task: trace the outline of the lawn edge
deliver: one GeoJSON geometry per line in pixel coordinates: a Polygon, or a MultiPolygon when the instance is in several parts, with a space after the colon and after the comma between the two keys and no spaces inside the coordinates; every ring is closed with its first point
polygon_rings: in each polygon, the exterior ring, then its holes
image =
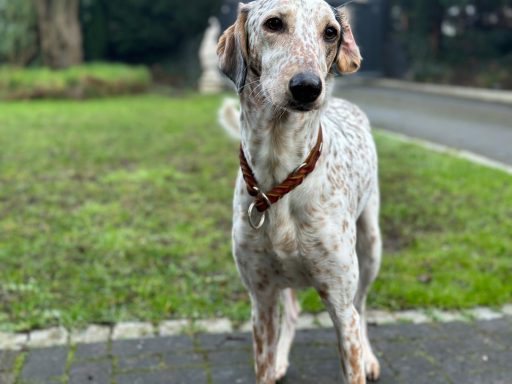
{"type": "Polygon", "coordinates": [[[417,145],[423,148],[439,153],[449,155],[456,158],[463,159],[476,164],[489,168],[501,171],[510,175],[512,175],[512,166],[506,164],[467,150],[460,149],[429,141],[424,139],[421,139],[392,131],[384,129],[376,128],[374,131],[400,141],[417,145]]]}
{"type": "MultiPolygon", "coordinates": [[[[6,333],[0,332],[0,351],[14,351],[80,344],[91,344],[123,340],[143,339],[201,333],[214,334],[222,334],[236,332],[250,332],[252,328],[249,322],[238,324],[226,318],[196,320],[184,319],[170,320],[155,324],[144,322],[122,322],[110,326],[93,324],[83,329],[75,329],[69,330],[63,327],[56,327],[24,333],[6,333]]],[[[470,309],[456,311],[452,310],[446,311],[431,309],[410,310],[394,312],[379,310],[369,310],[367,315],[369,324],[376,325],[407,323],[416,324],[485,321],[501,319],[512,316],[512,304],[508,304],[499,309],[487,307],[477,307],[470,309]]],[[[331,328],[332,324],[327,311],[316,314],[304,313],[298,318],[297,325],[297,330],[308,330],[322,328],[331,328]]]]}

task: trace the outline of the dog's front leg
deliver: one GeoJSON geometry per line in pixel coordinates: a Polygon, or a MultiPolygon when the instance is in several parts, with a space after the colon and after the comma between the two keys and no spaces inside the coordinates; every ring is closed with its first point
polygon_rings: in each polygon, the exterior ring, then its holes
{"type": "Polygon", "coordinates": [[[337,332],[338,344],[343,375],[345,376],[345,383],[350,384],[366,384],[366,377],[364,368],[363,353],[361,340],[360,323],[359,315],[353,305],[350,305],[349,308],[333,308],[329,311],[337,332]]]}
{"type": "Polygon", "coordinates": [[[256,380],[257,384],[274,384],[276,381],[276,358],[277,342],[279,334],[278,324],[279,316],[279,311],[278,298],[279,294],[278,290],[265,287],[264,290],[260,290],[251,293],[253,332],[253,340],[256,380]]]}
{"type": "Polygon", "coordinates": [[[338,342],[342,371],[346,384],[366,384],[366,377],[364,367],[362,343],[361,340],[361,325],[359,315],[353,304],[357,286],[358,269],[355,251],[352,260],[346,264],[339,265],[329,271],[337,268],[338,272],[336,275],[325,274],[317,286],[317,289],[324,302],[333,322],[338,342]]]}

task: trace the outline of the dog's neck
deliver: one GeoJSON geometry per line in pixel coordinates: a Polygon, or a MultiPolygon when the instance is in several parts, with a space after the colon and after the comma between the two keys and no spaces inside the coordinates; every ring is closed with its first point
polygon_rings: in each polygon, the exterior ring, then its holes
{"type": "Polygon", "coordinates": [[[307,158],[309,153],[316,143],[320,126],[320,111],[314,111],[303,113],[286,111],[275,107],[264,101],[257,101],[249,97],[251,90],[241,93],[241,139],[245,155],[255,175],[261,189],[266,191],[280,183],[307,158]]]}

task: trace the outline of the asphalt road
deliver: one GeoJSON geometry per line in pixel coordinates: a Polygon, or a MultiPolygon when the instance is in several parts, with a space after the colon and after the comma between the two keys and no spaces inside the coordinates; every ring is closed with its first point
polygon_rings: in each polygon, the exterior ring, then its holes
{"type": "Polygon", "coordinates": [[[341,84],[335,93],[339,97],[352,101],[361,107],[369,116],[373,126],[452,147],[469,151],[512,166],[512,106],[495,104],[449,97],[367,86],[345,86],[341,84]]]}

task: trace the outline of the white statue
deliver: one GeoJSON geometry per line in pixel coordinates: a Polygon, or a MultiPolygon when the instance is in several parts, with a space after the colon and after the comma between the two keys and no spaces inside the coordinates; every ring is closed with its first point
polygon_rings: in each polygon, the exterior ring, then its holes
{"type": "Polygon", "coordinates": [[[203,94],[213,94],[221,92],[223,89],[224,84],[223,79],[218,68],[218,62],[216,50],[218,38],[220,34],[221,27],[217,18],[211,17],[209,21],[210,25],[206,31],[200,47],[199,54],[201,65],[203,71],[200,79],[199,80],[199,91],[203,94]]]}

